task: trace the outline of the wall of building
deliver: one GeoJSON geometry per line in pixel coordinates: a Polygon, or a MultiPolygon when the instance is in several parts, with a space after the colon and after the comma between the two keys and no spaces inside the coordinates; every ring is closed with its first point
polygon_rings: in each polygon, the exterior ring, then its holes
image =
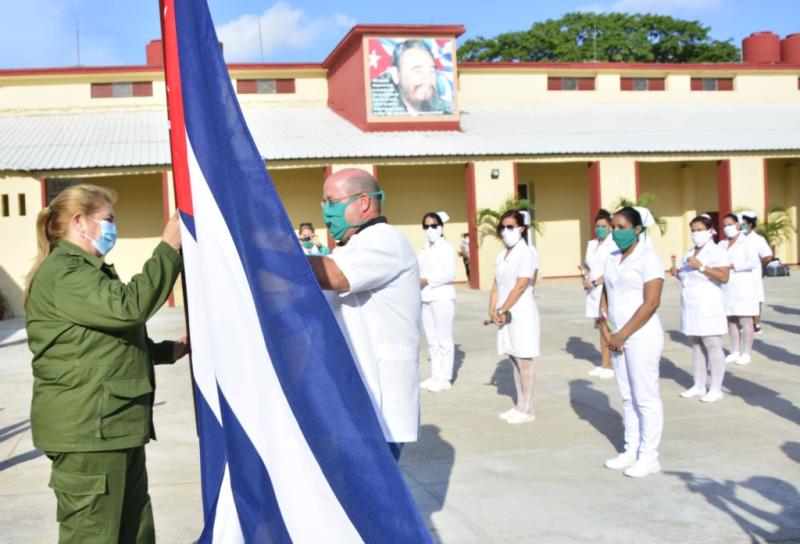
{"type": "MultiPolygon", "coordinates": [[[[786,209],[795,228],[800,225],[800,160],[772,159],[768,161],[768,208],[780,207],[786,209]]],[[[800,241],[796,230],[790,235],[788,240],[776,248],[776,256],[786,263],[800,263],[800,241]]]]}
{"type": "MultiPolygon", "coordinates": [[[[401,230],[417,253],[426,242],[424,232],[421,227],[423,215],[428,212],[446,211],[451,218],[444,228],[445,238],[458,250],[462,232],[467,232],[467,204],[465,190],[465,168],[463,164],[425,165],[378,166],[378,177],[380,185],[386,194],[384,212],[390,222],[401,230]]],[[[459,260],[456,269],[457,273],[456,281],[461,282],[466,281],[465,271],[459,260]]]]}
{"type": "Polygon", "coordinates": [[[314,225],[316,233],[323,244],[327,244],[327,229],[322,221],[321,210],[322,190],[325,168],[314,167],[316,168],[301,168],[269,169],[269,173],[293,225],[296,230],[300,222],[310,222],[314,225]]]}
{"type": "Polygon", "coordinates": [[[10,315],[22,315],[23,298],[25,279],[36,256],[36,240],[35,227],[37,215],[41,208],[41,184],[39,179],[21,173],[0,171],[0,197],[7,194],[9,203],[8,216],[0,216],[0,240],[2,240],[2,251],[0,251],[0,288],[10,304],[10,315]],[[19,195],[23,195],[25,202],[25,215],[20,214],[19,195]]]}
{"type": "Polygon", "coordinates": [[[542,234],[534,234],[534,244],[539,252],[540,260],[539,277],[572,276],[577,274],[577,265],[583,261],[585,248],[592,232],[593,224],[590,219],[587,162],[566,162],[562,163],[542,164],[518,164],[518,178],[520,183],[527,182],[531,188],[535,207],[535,218],[542,223],[543,230],[542,234]]]}

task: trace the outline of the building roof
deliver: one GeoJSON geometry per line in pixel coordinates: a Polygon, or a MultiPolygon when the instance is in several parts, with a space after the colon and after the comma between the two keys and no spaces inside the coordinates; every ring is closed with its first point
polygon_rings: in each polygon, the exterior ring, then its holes
{"type": "MultiPolygon", "coordinates": [[[[258,147],[266,160],[327,160],[416,157],[546,156],[691,153],[800,151],[800,105],[638,105],[628,104],[598,105],[561,105],[516,107],[478,107],[462,110],[461,131],[364,132],[325,107],[251,107],[244,112],[258,147]]],[[[170,163],[166,111],[160,109],[17,116],[0,116],[0,170],[37,171],[165,165],[170,163]]]]}

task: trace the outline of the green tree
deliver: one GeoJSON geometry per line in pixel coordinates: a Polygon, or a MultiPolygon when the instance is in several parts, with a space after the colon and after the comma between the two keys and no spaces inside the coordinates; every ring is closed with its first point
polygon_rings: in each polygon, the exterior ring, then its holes
{"type": "Polygon", "coordinates": [[[614,209],[617,210],[624,207],[632,207],[637,206],[647,208],[650,212],[659,230],[662,235],[666,233],[668,228],[667,220],[662,217],[657,216],[652,209],[658,202],[658,198],[655,194],[646,192],[641,194],[636,202],[624,197],[620,197],[614,204],[614,209]]]}
{"type": "Polygon", "coordinates": [[[739,50],[730,39],[723,41],[711,39],[710,29],[699,22],[679,19],[663,15],[647,14],[573,12],[559,18],[534,23],[529,30],[504,33],[491,38],[478,37],[465,41],[458,49],[459,60],[488,62],[503,61],[542,61],[565,62],[602,61],[671,63],[734,62],[740,59],[739,50]]]}
{"type": "Polygon", "coordinates": [[[497,209],[485,208],[478,209],[475,218],[480,241],[481,242],[487,237],[499,238],[496,231],[500,218],[506,211],[513,210],[528,211],[531,216],[531,224],[528,226],[539,234],[543,233],[543,226],[541,222],[533,219],[534,205],[530,200],[524,199],[516,199],[510,195],[497,209]]]}

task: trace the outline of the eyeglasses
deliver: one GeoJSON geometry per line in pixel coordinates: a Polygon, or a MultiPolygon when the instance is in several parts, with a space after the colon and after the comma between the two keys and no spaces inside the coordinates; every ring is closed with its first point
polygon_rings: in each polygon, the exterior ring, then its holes
{"type": "Polygon", "coordinates": [[[438,228],[438,225],[434,224],[432,225],[425,225],[423,226],[423,230],[435,229],[438,228]]]}
{"type": "Polygon", "coordinates": [[[332,205],[340,202],[349,200],[351,202],[353,201],[363,194],[368,194],[363,192],[359,192],[361,193],[356,193],[337,199],[324,198],[320,203],[323,207],[327,205],[332,205]]]}
{"type": "Polygon", "coordinates": [[[501,225],[499,228],[500,231],[504,230],[511,231],[515,230],[515,229],[519,228],[518,226],[514,225],[501,225]]]}

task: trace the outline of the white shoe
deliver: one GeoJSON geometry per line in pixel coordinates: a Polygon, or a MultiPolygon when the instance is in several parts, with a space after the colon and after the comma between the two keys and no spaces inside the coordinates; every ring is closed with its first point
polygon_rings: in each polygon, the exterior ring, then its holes
{"type": "Polygon", "coordinates": [[[712,403],[723,399],[723,395],[721,391],[717,391],[709,390],[700,400],[707,403],[712,403]]]}
{"type": "Polygon", "coordinates": [[[613,458],[607,459],[604,464],[605,467],[610,469],[619,470],[625,469],[633,465],[636,461],[636,456],[634,453],[626,451],[613,458]]]}
{"type": "Polygon", "coordinates": [[[598,372],[597,377],[601,378],[602,379],[609,379],[614,378],[615,374],[613,369],[600,367],[600,372],[598,372]]]}
{"type": "Polygon", "coordinates": [[[735,363],[736,365],[743,366],[751,363],[751,356],[747,354],[742,354],[735,363]]]}
{"type": "Polygon", "coordinates": [[[420,388],[428,390],[433,384],[435,380],[434,379],[433,377],[432,377],[425,380],[420,383],[420,388]]]}
{"type": "Polygon", "coordinates": [[[439,392],[445,391],[451,389],[452,385],[450,381],[442,379],[438,379],[433,381],[433,383],[427,387],[427,390],[434,393],[439,392]]]}
{"type": "Polygon", "coordinates": [[[589,377],[590,376],[598,376],[602,370],[603,369],[601,366],[597,366],[588,372],[589,377]]]}
{"type": "Polygon", "coordinates": [[[518,412],[515,407],[512,408],[502,413],[497,416],[501,419],[506,420],[518,412]]]}
{"type": "Polygon", "coordinates": [[[692,398],[698,396],[703,396],[707,394],[707,391],[705,387],[701,388],[694,386],[680,393],[680,397],[685,398],[692,398]]]}
{"type": "Polygon", "coordinates": [[[624,471],[624,475],[635,478],[641,478],[661,471],[660,463],[656,460],[638,460],[624,471]]]}
{"type": "Polygon", "coordinates": [[[528,414],[521,412],[517,411],[515,413],[506,418],[506,422],[510,424],[521,424],[534,421],[536,416],[532,414],[528,414]]]}
{"type": "Polygon", "coordinates": [[[725,359],[725,363],[733,363],[739,360],[740,356],[740,354],[737,350],[736,352],[731,352],[725,359]]]}

